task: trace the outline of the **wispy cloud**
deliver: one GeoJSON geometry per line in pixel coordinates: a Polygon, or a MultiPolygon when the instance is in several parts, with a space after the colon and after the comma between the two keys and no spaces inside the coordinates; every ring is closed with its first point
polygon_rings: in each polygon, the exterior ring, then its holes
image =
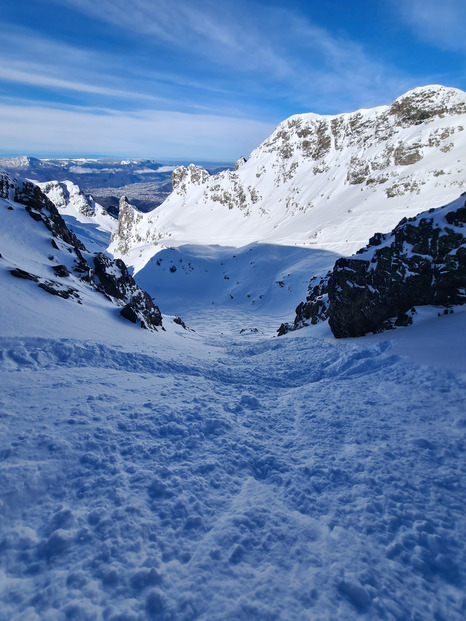
{"type": "Polygon", "coordinates": [[[429,42],[438,48],[464,52],[466,48],[465,28],[466,24],[466,3],[462,0],[444,0],[440,3],[436,0],[403,0],[403,3],[396,3],[396,8],[399,12],[400,17],[410,26],[417,36],[429,42]]]}
{"type": "MultiPolygon", "coordinates": [[[[125,53],[95,50],[45,38],[30,29],[20,28],[12,28],[0,38],[0,80],[39,87],[59,92],[63,91],[121,99],[133,102],[133,107],[160,107],[166,109],[185,110],[189,107],[192,111],[211,112],[215,109],[215,104],[209,105],[207,93],[229,96],[231,91],[206,81],[198,80],[184,74],[152,67],[152,63],[136,65],[125,53]],[[206,103],[196,101],[196,98],[179,97],[179,87],[196,93],[206,93],[206,103]]],[[[95,104],[92,100],[88,98],[88,105],[95,104]]]]}
{"type": "Polygon", "coordinates": [[[266,27],[269,16],[275,17],[275,10],[262,10],[261,16],[262,22],[254,18],[254,3],[246,4],[240,0],[233,6],[228,3],[220,3],[209,0],[200,0],[194,3],[189,0],[132,0],[130,11],[126,0],[51,0],[57,2],[64,3],[89,16],[111,24],[124,31],[151,38],[154,44],[158,42],[186,51],[188,62],[190,57],[202,57],[214,65],[236,66],[238,70],[262,69],[281,73],[287,72],[290,68],[284,59],[274,48],[271,38],[273,31],[266,27]]]}
{"type": "MultiPolygon", "coordinates": [[[[40,73],[43,67],[39,67],[39,71],[35,70],[25,70],[2,66],[0,69],[0,79],[8,81],[44,87],[49,87],[74,91],[93,94],[98,94],[113,97],[118,97],[134,99],[144,99],[152,101],[163,101],[163,99],[144,94],[136,93],[126,90],[121,90],[102,87],[90,84],[62,79],[40,73]]],[[[35,66],[30,63],[28,68],[32,68],[35,66]]]]}
{"type": "Polygon", "coordinates": [[[190,158],[197,159],[233,160],[243,154],[245,145],[251,150],[273,130],[273,126],[259,121],[214,115],[190,114],[166,111],[144,111],[128,114],[117,110],[103,109],[99,110],[74,107],[58,109],[38,104],[22,106],[0,101],[0,119],[1,151],[42,155],[70,153],[70,144],[75,154],[182,159],[190,158]]]}
{"type": "MultiPolygon", "coordinates": [[[[317,26],[302,14],[286,7],[239,0],[233,4],[199,0],[195,3],[187,0],[133,0],[129,12],[126,0],[59,0],[86,15],[117,27],[123,36],[130,34],[139,38],[144,37],[154,46],[163,45],[171,49],[173,54],[179,54],[180,74],[187,76],[201,67],[205,80],[220,91],[225,89],[228,82],[237,94],[247,90],[255,97],[280,98],[280,92],[286,93],[286,98],[298,106],[314,110],[334,112],[341,110],[387,102],[415,83],[400,71],[377,59],[359,44],[342,35],[336,36],[324,28],[317,26]]],[[[154,67],[145,66],[147,73],[154,67]]]]}

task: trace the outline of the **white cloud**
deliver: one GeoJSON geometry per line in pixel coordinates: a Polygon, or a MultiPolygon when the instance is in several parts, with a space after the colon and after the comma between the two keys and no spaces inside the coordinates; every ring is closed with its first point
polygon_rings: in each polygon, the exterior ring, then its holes
{"type": "Polygon", "coordinates": [[[115,89],[88,84],[82,82],[63,79],[41,73],[45,68],[36,66],[34,71],[27,71],[9,66],[0,66],[0,79],[43,87],[49,87],[86,93],[103,95],[111,97],[127,98],[132,99],[143,99],[155,101],[164,101],[160,98],[157,98],[146,94],[134,93],[130,91],[115,89]]]}
{"type": "Polygon", "coordinates": [[[436,0],[403,0],[403,2],[394,4],[399,11],[400,17],[406,22],[419,37],[440,48],[466,52],[466,38],[465,34],[466,20],[466,4],[464,0],[444,0],[440,3],[436,0]]]}
{"type": "Polygon", "coordinates": [[[259,121],[210,115],[200,115],[163,111],[146,111],[128,114],[113,110],[57,109],[39,105],[20,106],[0,102],[0,134],[2,138],[0,148],[3,153],[48,154],[58,154],[109,155],[133,157],[149,157],[159,159],[204,159],[232,161],[249,152],[271,133],[273,126],[259,121]]]}

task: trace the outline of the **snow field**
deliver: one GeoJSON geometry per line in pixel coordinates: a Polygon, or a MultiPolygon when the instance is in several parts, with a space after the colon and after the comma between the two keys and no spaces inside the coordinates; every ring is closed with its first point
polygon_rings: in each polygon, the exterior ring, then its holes
{"type": "MultiPolygon", "coordinates": [[[[250,331],[239,335],[238,324],[225,324],[225,335],[186,332],[153,334],[145,343],[138,337],[143,331],[130,327],[138,346],[119,338],[125,331],[112,319],[115,341],[72,338],[5,337],[0,340],[1,486],[0,568],[0,619],[346,619],[462,619],[464,614],[464,432],[464,375],[457,371],[421,366],[398,354],[396,342],[381,334],[378,341],[341,342],[313,336],[313,329],[275,340],[250,331]]],[[[409,329],[395,333],[400,341],[409,329]]]]}

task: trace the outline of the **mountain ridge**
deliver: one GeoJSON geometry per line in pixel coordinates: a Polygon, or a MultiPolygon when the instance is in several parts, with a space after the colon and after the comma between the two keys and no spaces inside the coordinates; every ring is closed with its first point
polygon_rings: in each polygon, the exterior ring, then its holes
{"type": "Polygon", "coordinates": [[[255,149],[247,161],[240,157],[235,168],[212,176],[193,165],[177,168],[172,175],[173,191],[160,207],[152,213],[139,215],[113,235],[110,252],[124,258],[137,272],[160,249],[191,243],[243,246],[256,241],[325,249],[348,256],[365,244],[375,230],[390,230],[404,216],[410,217],[423,210],[454,199],[466,184],[462,158],[466,148],[466,93],[437,85],[411,90],[388,106],[324,117],[313,113],[292,116],[279,124],[271,136],[255,149]]]}

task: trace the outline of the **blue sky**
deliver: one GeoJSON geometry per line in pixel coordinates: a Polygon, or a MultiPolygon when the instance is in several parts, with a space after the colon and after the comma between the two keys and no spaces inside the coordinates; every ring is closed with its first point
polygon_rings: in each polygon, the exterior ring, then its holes
{"type": "Polygon", "coordinates": [[[462,0],[383,0],[329,1],[195,0],[2,0],[0,51],[0,153],[5,154],[147,157],[159,160],[202,160],[233,161],[243,154],[248,155],[285,117],[302,112],[331,114],[389,103],[412,87],[434,83],[466,89],[466,3],[462,0]]]}

